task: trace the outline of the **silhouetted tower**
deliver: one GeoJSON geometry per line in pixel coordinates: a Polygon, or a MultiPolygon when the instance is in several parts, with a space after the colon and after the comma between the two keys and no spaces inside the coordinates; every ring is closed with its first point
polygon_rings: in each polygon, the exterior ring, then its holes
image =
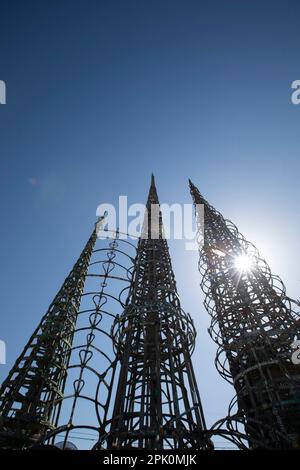
{"type": "Polygon", "coordinates": [[[204,449],[212,447],[209,440],[191,360],[196,334],[192,320],[181,308],[166,240],[163,236],[163,225],[153,176],[152,178],[142,236],[137,243],[124,239],[118,229],[99,234],[103,219],[101,217],[80,257],[0,389],[0,448],[26,448],[38,445],[55,445],[61,449],[78,447],[85,438],[94,449],[144,448],[149,449],[204,449]]]}
{"type": "Polygon", "coordinates": [[[190,190],[196,209],[199,224],[198,229],[200,258],[199,269],[202,276],[201,286],[205,296],[205,306],[211,316],[210,334],[219,347],[216,358],[216,365],[222,377],[234,385],[237,395],[237,413],[227,417],[224,421],[233,433],[239,430],[239,422],[244,425],[250,447],[282,448],[299,447],[300,443],[300,367],[291,362],[293,340],[300,337],[299,310],[294,302],[286,296],[285,288],[279,277],[272,275],[266,261],[261,259],[256,248],[241,235],[235,225],[227,220],[206,201],[190,180],[190,190]],[[204,205],[204,228],[200,222],[200,212],[197,205],[204,205]]]}
{"type": "Polygon", "coordinates": [[[64,391],[70,354],[80,301],[83,290],[89,262],[97,236],[95,228],[82,253],[36,329],[0,389],[0,447],[17,448],[27,447],[39,440],[47,430],[54,429],[60,408],[60,400],[64,391]]]}
{"type": "Polygon", "coordinates": [[[153,175],[152,177],[142,235],[138,243],[133,279],[124,313],[119,317],[114,326],[117,355],[121,364],[110,433],[108,439],[108,448],[184,449],[188,448],[199,449],[207,448],[210,444],[204,436],[205,423],[191,359],[195,338],[195,330],[191,319],[181,308],[167,244],[163,234],[162,218],[153,175]]]}

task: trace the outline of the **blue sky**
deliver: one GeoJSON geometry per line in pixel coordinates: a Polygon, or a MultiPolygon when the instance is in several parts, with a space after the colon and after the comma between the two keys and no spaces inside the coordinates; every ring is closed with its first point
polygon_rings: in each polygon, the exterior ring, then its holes
{"type": "MultiPolygon", "coordinates": [[[[7,366],[0,365],[0,379],[4,378],[80,252],[91,231],[97,205],[104,202],[116,203],[120,193],[128,195],[129,203],[144,202],[148,191],[151,171],[155,173],[160,202],[190,202],[187,181],[189,176],[210,202],[228,218],[232,219],[247,238],[254,242],[273,270],[283,278],[292,297],[299,297],[300,274],[298,259],[300,248],[299,233],[300,107],[291,103],[291,82],[300,78],[299,61],[300,8],[298,1],[178,1],[174,0],[126,1],[10,1],[0,3],[0,78],[7,84],[7,105],[0,105],[0,179],[2,227],[1,234],[1,321],[0,338],[7,342],[7,366]]],[[[182,243],[173,241],[170,248],[183,307],[192,314],[198,329],[198,346],[195,354],[200,388],[208,423],[224,415],[232,393],[214,370],[214,346],[207,333],[208,315],[203,308],[197,271],[197,254],[184,252],[182,243]]]]}

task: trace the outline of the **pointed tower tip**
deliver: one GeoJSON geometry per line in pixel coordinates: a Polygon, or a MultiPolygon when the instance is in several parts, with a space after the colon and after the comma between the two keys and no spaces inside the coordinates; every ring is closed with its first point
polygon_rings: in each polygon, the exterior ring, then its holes
{"type": "Polygon", "coordinates": [[[192,197],[194,201],[195,204],[197,199],[197,203],[202,204],[207,204],[207,202],[202,195],[199,190],[197,186],[195,186],[191,180],[192,179],[189,179],[189,183],[190,191],[192,197]]]}
{"type": "Polygon", "coordinates": [[[148,196],[147,205],[150,201],[153,204],[159,204],[158,199],[156,187],[155,182],[154,174],[152,172],[151,177],[151,182],[148,196]]]}
{"type": "Polygon", "coordinates": [[[190,188],[196,187],[195,186],[192,182],[190,178],[189,178],[188,182],[189,180],[189,184],[190,188]]]}

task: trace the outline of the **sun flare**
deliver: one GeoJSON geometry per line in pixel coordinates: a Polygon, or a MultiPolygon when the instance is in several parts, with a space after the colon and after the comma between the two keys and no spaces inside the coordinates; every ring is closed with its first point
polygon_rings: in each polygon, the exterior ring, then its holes
{"type": "Polygon", "coordinates": [[[248,272],[252,270],[253,266],[253,261],[248,255],[244,254],[236,257],[234,263],[235,268],[240,272],[248,272]]]}

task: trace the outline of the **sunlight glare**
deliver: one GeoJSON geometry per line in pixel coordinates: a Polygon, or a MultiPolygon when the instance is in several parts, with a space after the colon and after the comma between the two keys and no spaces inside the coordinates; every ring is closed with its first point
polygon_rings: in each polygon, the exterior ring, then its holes
{"type": "Polygon", "coordinates": [[[250,272],[253,267],[253,262],[251,258],[248,255],[244,254],[236,257],[235,260],[234,265],[237,270],[241,272],[250,272]]]}

